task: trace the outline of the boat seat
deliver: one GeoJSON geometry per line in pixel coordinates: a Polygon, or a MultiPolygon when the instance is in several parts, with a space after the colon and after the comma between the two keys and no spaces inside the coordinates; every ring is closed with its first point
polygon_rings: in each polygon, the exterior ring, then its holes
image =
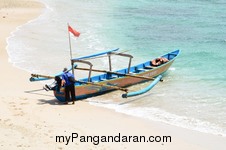
{"type": "Polygon", "coordinates": [[[118,75],[110,73],[107,73],[106,78],[106,80],[111,79],[118,78],[118,75]]]}
{"type": "Polygon", "coordinates": [[[100,78],[100,81],[106,81],[108,79],[104,78],[100,78]]]}
{"type": "Polygon", "coordinates": [[[113,74],[112,73],[111,78],[118,78],[118,75],[113,74]]]}
{"type": "Polygon", "coordinates": [[[119,77],[116,75],[111,75],[113,76],[109,76],[108,79],[112,79],[117,78],[119,77]]]}
{"type": "Polygon", "coordinates": [[[145,66],[146,69],[153,69],[157,67],[154,66],[145,66]]]}
{"type": "Polygon", "coordinates": [[[96,76],[91,78],[91,82],[99,82],[100,80],[99,76],[96,76]]]}
{"type": "Polygon", "coordinates": [[[136,70],[139,72],[144,72],[148,70],[146,69],[140,68],[136,70]]]}
{"type": "Polygon", "coordinates": [[[108,79],[106,79],[106,74],[102,74],[104,75],[100,75],[99,78],[100,81],[104,81],[108,79]]]}
{"type": "Polygon", "coordinates": [[[128,74],[136,74],[136,72],[131,72],[128,74]]]}

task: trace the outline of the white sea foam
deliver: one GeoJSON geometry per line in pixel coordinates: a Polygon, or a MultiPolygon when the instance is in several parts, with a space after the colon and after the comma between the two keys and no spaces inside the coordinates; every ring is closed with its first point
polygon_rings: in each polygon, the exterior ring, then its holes
{"type": "MultiPolygon", "coordinates": [[[[22,43],[13,40],[15,40],[15,36],[18,36],[18,32],[19,32],[24,29],[21,29],[26,26],[32,26],[32,24],[36,24],[39,23],[42,18],[45,18],[45,14],[49,11],[53,11],[47,4],[40,0],[45,6],[46,10],[45,8],[43,11],[37,18],[30,20],[26,23],[19,26],[17,26],[15,30],[11,32],[9,38],[8,36],[6,40],[7,44],[6,48],[9,58],[8,56],[8,61],[14,65],[12,66],[14,66],[20,69],[25,70],[29,72],[34,71],[34,70],[33,66],[25,65],[19,65],[22,61],[23,63],[23,58],[27,56],[22,52],[23,53],[18,52],[18,49],[24,48],[25,45],[29,50],[28,46],[21,42],[22,43]]],[[[30,48],[32,48],[31,46],[30,48]]]]}
{"type": "Polygon", "coordinates": [[[173,67],[172,67],[168,69],[171,71],[175,71],[177,69],[173,67]]]}
{"type": "Polygon", "coordinates": [[[115,110],[116,112],[123,113],[129,115],[138,117],[166,123],[172,125],[184,128],[201,132],[208,133],[216,135],[226,136],[226,130],[223,129],[216,124],[205,121],[202,121],[198,119],[186,117],[187,116],[179,116],[165,111],[158,108],[150,107],[135,107],[128,104],[124,105],[119,105],[115,103],[106,103],[90,102],[90,104],[101,107],[103,107],[115,110]]]}

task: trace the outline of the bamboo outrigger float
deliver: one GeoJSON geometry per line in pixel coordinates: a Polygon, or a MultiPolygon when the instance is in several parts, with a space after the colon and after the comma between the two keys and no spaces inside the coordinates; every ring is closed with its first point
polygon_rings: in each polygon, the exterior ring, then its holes
{"type": "MultiPolygon", "coordinates": [[[[124,98],[137,95],[142,94],[148,91],[154,87],[159,81],[162,81],[162,74],[167,71],[174,61],[179,54],[180,50],[173,51],[161,56],[161,58],[167,59],[168,61],[158,66],[153,66],[152,61],[147,61],[143,63],[133,66],[131,66],[131,61],[133,57],[132,55],[121,53],[117,53],[118,49],[114,49],[108,51],[78,58],[71,59],[71,66],[70,70],[74,73],[75,70],[82,70],[89,71],[89,74],[87,78],[76,80],[75,84],[76,98],[77,100],[99,95],[115,90],[120,90],[126,92],[121,96],[124,98]],[[109,60],[109,71],[105,70],[101,70],[93,69],[93,65],[88,61],[84,59],[93,58],[102,55],[107,55],[109,60]],[[111,55],[117,55],[129,58],[129,62],[128,67],[117,71],[112,71],[111,60],[111,55]],[[144,82],[154,80],[149,86],[142,90],[134,92],[129,92],[128,87],[140,83],[144,82]],[[88,68],[81,68],[77,67],[77,63],[84,63],[90,66],[88,68]],[[102,72],[103,74],[92,76],[92,72],[102,72]]],[[[60,76],[64,73],[62,72],[58,73],[53,76],[49,76],[32,74],[30,81],[34,81],[47,80],[55,77],[56,76],[60,76]]],[[[64,88],[63,86],[60,90],[54,90],[54,95],[59,101],[63,102],[65,101],[64,88]]]]}

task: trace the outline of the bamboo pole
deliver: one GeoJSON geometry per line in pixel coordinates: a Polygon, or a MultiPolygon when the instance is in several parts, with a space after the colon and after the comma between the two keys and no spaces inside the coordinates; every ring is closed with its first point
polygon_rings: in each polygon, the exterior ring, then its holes
{"type": "MultiPolygon", "coordinates": [[[[94,85],[98,86],[102,86],[117,90],[122,90],[120,91],[128,92],[128,89],[119,87],[117,86],[109,85],[98,83],[88,82],[76,80],[76,82],[78,82],[86,84],[94,85]]],[[[52,76],[45,75],[35,74],[31,74],[32,77],[37,77],[35,78],[42,77],[52,79],[56,77],[52,76]]]]}
{"type": "Polygon", "coordinates": [[[76,80],[78,82],[92,85],[101,86],[107,87],[110,88],[117,90],[122,90],[120,91],[128,92],[128,89],[119,87],[120,86],[108,85],[99,83],[89,82],[82,81],[76,80]]]}
{"type": "Polygon", "coordinates": [[[56,77],[52,76],[44,75],[35,74],[31,74],[32,77],[36,77],[37,78],[41,77],[50,79],[54,79],[56,77]]]}
{"type": "MultiPolygon", "coordinates": [[[[144,79],[151,80],[155,80],[155,78],[150,77],[146,77],[138,75],[126,74],[121,73],[117,72],[115,72],[103,70],[92,69],[92,71],[106,73],[114,74],[118,75],[127,76],[131,77],[144,79]]],[[[89,71],[89,69],[85,68],[81,68],[77,67],[74,69],[81,70],[89,71]]],[[[161,79],[160,81],[162,81],[161,79]]]]}

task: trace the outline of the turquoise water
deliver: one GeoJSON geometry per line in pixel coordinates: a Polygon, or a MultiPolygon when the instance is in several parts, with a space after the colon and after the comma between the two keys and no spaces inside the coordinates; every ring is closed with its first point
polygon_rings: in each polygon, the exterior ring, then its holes
{"type": "MultiPolygon", "coordinates": [[[[70,64],[69,46],[68,42],[67,23],[80,32],[81,32],[80,38],[72,38],[72,42],[73,56],[76,57],[105,50],[119,47],[124,50],[135,56],[133,64],[156,57],[173,50],[178,49],[182,50],[181,54],[164,77],[164,82],[159,84],[151,91],[141,96],[125,100],[120,98],[122,92],[115,92],[108,95],[87,99],[94,104],[111,108],[127,114],[164,122],[170,124],[204,132],[226,136],[226,71],[225,67],[226,63],[225,59],[226,55],[226,3],[224,0],[212,1],[206,1],[200,0],[196,1],[176,0],[172,1],[166,0],[160,2],[156,0],[152,1],[146,0],[131,1],[127,0],[122,1],[86,0],[69,1],[63,0],[40,0],[45,3],[47,8],[40,17],[18,28],[8,40],[9,44],[8,51],[11,60],[16,66],[34,73],[53,74],[70,64]]],[[[119,60],[115,58],[115,68],[127,67],[126,60],[119,60]],[[124,62],[117,64],[120,61],[124,62]]],[[[107,61],[103,60],[96,61],[97,68],[103,68],[107,67],[107,61]]],[[[143,84],[130,88],[133,90],[144,87],[148,84],[143,84]]],[[[83,76],[78,73],[78,77],[83,76]]]]}

